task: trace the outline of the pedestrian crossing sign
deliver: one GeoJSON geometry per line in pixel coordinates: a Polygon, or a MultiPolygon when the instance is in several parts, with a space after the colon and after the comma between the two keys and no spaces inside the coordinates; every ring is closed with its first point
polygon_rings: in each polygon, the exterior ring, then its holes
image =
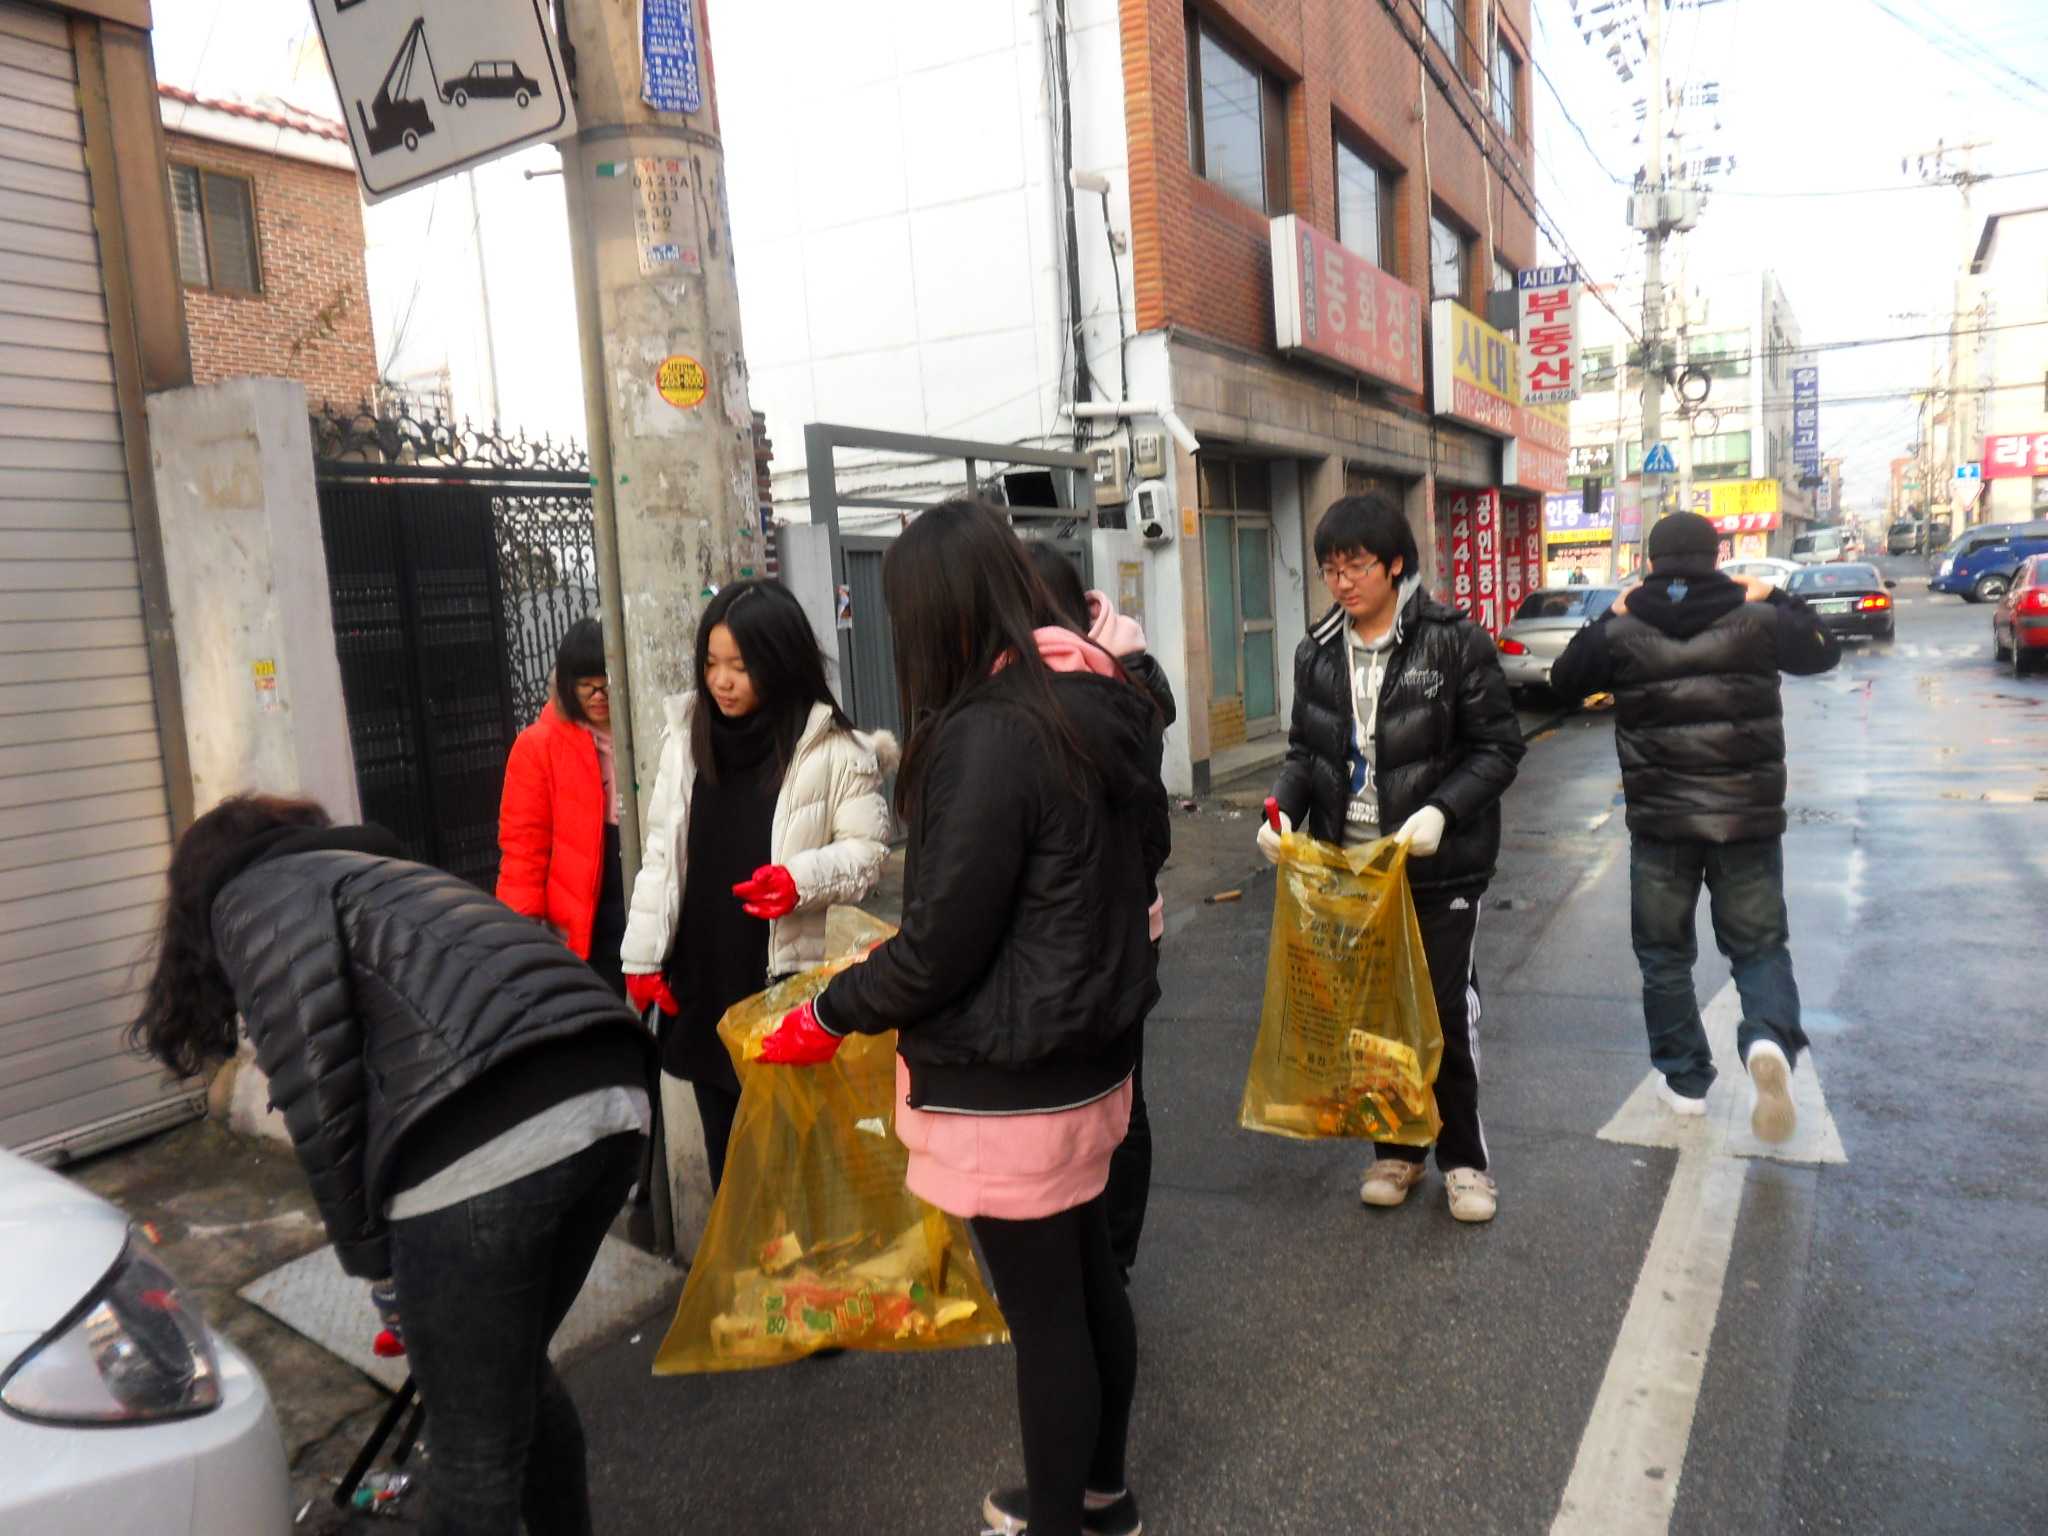
{"type": "Polygon", "coordinates": [[[1668,444],[1658,443],[1651,446],[1643,461],[1642,469],[1644,474],[1671,474],[1676,472],[1675,460],[1668,444]]]}

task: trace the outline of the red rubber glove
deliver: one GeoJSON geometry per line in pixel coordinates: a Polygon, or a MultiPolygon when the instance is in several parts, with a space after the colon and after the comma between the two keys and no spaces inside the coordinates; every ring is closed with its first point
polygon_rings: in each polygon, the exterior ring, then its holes
{"type": "Polygon", "coordinates": [[[831,1032],[818,1023],[813,1003],[807,1002],[785,1015],[776,1029],[764,1042],[758,1060],[769,1065],[811,1066],[831,1061],[844,1038],[831,1032]]]}
{"type": "Polygon", "coordinates": [[[751,879],[734,885],[731,892],[744,903],[743,910],[753,917],[772,920],[787,916],[798,905],[798,893],[793,877],[785,867],[776,865],[758,867],[751,879]]]}
{"type": "Polygon", "coordinates": [[[673,1016],[679,1013],[679,1004],[661,973],[629,974],[624,979],[628,996],[638,1012],[644,1015],[650,1006],[659,1005],[663,1013],[673,1016]]]}

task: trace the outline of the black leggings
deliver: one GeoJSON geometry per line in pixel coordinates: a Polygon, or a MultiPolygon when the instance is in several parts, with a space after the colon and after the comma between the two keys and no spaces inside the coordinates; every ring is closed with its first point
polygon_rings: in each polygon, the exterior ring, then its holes
{"type": "Polygon", "coordinates": [[[1079,1207],[1030,1221],[977,1217],[971,1222],[1014,1341],[1031,1536],[1080,1536],[1084,1492],[1119,1493],[1125,1488],[1125,1447],[1137,1365],[1137,1342],[1133,1315],[1110,1248],[1105,1202],[1100,1196],[1079,1207]]]}

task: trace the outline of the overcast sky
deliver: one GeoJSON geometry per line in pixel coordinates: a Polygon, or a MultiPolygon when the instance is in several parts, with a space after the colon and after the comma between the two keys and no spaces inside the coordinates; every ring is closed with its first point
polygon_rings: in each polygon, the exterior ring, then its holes
{"type": "MultiPolygon", "coordinates": [[[[1715,0],[1669,13],[1666,65],[1676,88],[1718,82],[1720,105],[1683,111],[1690,153],[1733,155],[1685,255],[1694,285],[1711,286],[1716,274],[1775,269],[1811,344],[1945,328],[1958,260],[1987,212],[2048,204],[2048,5],[2039,0],[1715,0]],[[1976,168],[2000,174],[1977,188],[1968,237],[1954,188],[1923,188],[1901,158],[1968,137],[1991,141],[1977,152],[1976,168]]],[[[1571,0],[1534,0],[1536,62],[1550,79],[1532,78],[1540,203],[1592,274],[1626,282],[1624,314],[1640,319],[1640,239],[1624,228],[1624,186],[1644,160],[1634,113],[1644,75],[1625,85],[1573,29],[1571,0]]],[[[155,0],[159,77],[209,95],[277,94],[338,116],[307,8],[290,0],[155,0]]],[[[1864,512],[1884,497],[1890,458],[1907,450],[1914,431],[1911,400],[1831,406],[1829,400],[1911,390],[1929,377],[1929,341],[1822,354],[1822,451],[1844,456],[1849,509],[1864,512]]],[[[1614,0],[1639,19],[1644,0],[1614,0]]]]}

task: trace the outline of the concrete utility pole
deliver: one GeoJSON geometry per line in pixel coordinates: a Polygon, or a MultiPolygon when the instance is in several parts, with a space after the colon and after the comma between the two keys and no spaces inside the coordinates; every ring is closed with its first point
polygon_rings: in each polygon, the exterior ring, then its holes
{"type": "MultiPolygon", "coordinates": [[[[1974,172],[1974,150],[1989,147],[1990,141],[1968,139],[1952,147],[1938,140],[1936,147],[1907,156],[1902,162],[1902,170],[1915,169],[1924,183],[1954,185],[1961,194],[1962,246],[1954,287],[1949,335],[1949,355],[1945,405],[1947,432],[1947,461],[1942,467],[1946,490],[1953,490],[1955,468],[1976,458],[1976,411],[1964,409],[1966,395],[1975,403],[1968,381],[1976,366],[1978,332],[1976,324],[1964,325],[1965,312],[1975,307],[1968,298],[1970,266],[1974,248],[1971,205],[1974,185],[1988,178],[1988,174],[1974,172]],[[1960,166],[1951,166],[1951,158],[1960,158],[1960,166]]],[[[1978,520],[1977,506],[1965,510],[1963,522],[1978,520]]],[[[1922,487],[1927,502],[1931,503],[1935,487],[1931,481],[1922,487]]]]}
{"type": "MultiPolygon", "coordinates": [[[[1664,378],[1662,351],[1663,298],[1662,255],[1667,226],[1665,218],[1666,161],[1663,134],[1663,112],[1666,89],[1661,50],[1661,17],[1665,0],[1644,0],[1648,87],[1645,182],[1652,199],[1652,213],[1646,230],[1643,329],[1644,371],[1642,401],[1642,442],[1645,461],[1661,439],[1664,378]]],[[[1641,478],[1641,538],[1646,549],[1650,529],[1664,513],[1666,477],[1644,471],[1641,478]]]]}
{"type": "Polygon", "coordinates": [[[752,448],[752,425],[710,56],[702,5],[685,0],[561,0],[558,12],[580,129],[561,144],[583,364],[599,577],[620,781],[639,792],[625,797],[620,834],[628,885],[638,869],[640,810],[652,791],[664,696],[689,686],[697,617],[712,588],[765,569],[752,448]],[[684,88],[697,105],[689,111],[658,111],[643,100],[650,56],[666,100],[684,88]]]}

